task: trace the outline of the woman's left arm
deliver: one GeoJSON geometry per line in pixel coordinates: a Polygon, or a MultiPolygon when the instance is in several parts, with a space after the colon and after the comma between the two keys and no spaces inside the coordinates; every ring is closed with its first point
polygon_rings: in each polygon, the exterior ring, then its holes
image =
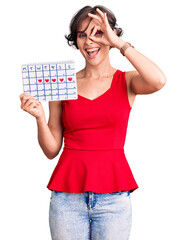
{"type": "MultiPolygon", "coordinates": [[[[128,47],[125,51],[125,56],[135,68],[138,71],[131,71],[130,74],[130,79],[128,79],[131,90],[136,94],[145,94],[152,93],[159,90],[165,85],[166,81],[166,77],[165,75],[162,71],[156,64],[132,47],[128,47]]],[[[119,38],[116,41],[114,46],[120,50],[122,46],[126,43],[125,41],[119,38]]]]}
{"type": "MultiPolygon", "coordinates": [[[[131,71],[126,74],[128,75],[127,79],[130,90],[135,94],[145,94],[152,93],[161,89],[165,85],[166,81],[166,77],[159,67],[149,59],[135,49],[136,48],[129,47],[125,51],[125,55],[126,57],[134,67],[137,71],[131,71]]],[[[111,29],[105,12],[104,14],[100,9],[95,9],[99,15],[91,14],[89,13],[88,15],[98,21],[98,25],[94,29],[90,37],[93,41],[118,48],[120,50],[122,46],[126,43],[124,40],[117,36],[116,31],[111,29]],[[102,37],[98,37],[94,36],[97,30],[101,30],[103,33],[102,37]]]]}

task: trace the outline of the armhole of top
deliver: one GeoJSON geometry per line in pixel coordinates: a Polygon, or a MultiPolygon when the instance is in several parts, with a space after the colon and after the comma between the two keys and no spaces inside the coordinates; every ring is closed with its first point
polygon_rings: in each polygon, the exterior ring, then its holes
{"type": "Polygon", "coordinates": [[[127,84],[125,74],[126,73],[124,70],[123,74],[124,78],[123,76],[124,80],[124,82],[123,80],[124,84],[126,93],[127,98],[126,96],[128,104],[130,109],[132,109],[132,106],[130,104],[128,92],[127,84]]]}

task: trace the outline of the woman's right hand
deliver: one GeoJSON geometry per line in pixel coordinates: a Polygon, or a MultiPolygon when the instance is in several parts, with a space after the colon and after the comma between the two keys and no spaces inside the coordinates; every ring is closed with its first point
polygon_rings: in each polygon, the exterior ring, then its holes
{"type": "Polygon", "coordinates": [[[43,116],[44,118],[44,111],[43,107],[41,103],[37,101],[37,99],[30,94],[28,93],[24,93],[19,96],[21,101],[21,109],[29,113],[37,119],[37,120],[42,118],[43,116]]]}

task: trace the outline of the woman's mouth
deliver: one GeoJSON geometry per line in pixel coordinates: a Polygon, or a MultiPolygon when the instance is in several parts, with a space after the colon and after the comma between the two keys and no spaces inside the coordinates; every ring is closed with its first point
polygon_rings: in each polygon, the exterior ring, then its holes
{"type": "Polygon", "coordinates": [[[85,49],[90,59],[91,58],[95,58],[98,53],[100,49],[101,48],[92,48],[88,49],[85,49]]]}

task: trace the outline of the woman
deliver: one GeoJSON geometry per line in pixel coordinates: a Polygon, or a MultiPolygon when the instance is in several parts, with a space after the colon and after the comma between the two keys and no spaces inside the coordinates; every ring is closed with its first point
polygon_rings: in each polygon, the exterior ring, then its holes
{"type": "Polygon", "coordinates": [[[49,102],[49,120],[47,124],[42,105],[29,94],[24,93],[20,95],[22,109],[33,115],[37,121],[39,143],[45,155],[50,159],[57,156],[62,146],[63,135],[65,145],[57,165],[47,187],[52,191],[49,218],[52,240],[69,240],[102,239],[107,240],[111,239],[122,240],[129,239],[131,224],[131,206],[130,193],[138,188],[123,151],[129,115],[137,94],[148,94],[159,90],[166,84],[166,78],[163,72],[150,60],[139,52],[130,44],[121,39],[122,29],[117,27],[115,16],[110,10],[102,6],[86,6],[76,13],[70,23],[70,34],[66,37],[69,44],[79,49],[85,60],[85,67],[77,73],[78,99],[53,102],[49,102]],[[117,48],[130,62],[137,70],[125,72],[116,69],[111,66],[109,56],[109,50],[113,47],[117,48]]]}

